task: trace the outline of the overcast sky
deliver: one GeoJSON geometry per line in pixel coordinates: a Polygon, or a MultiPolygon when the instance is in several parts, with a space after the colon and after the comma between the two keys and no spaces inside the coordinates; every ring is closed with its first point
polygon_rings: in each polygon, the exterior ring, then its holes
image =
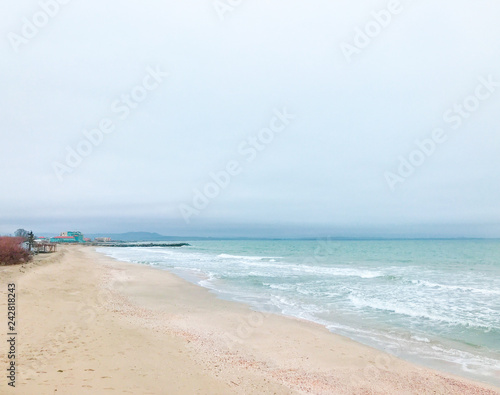
{"type": "Polygon", "coordinates": [[[20,227],[48,233],[76,229],[86,232],[154,231],[171,235],[266,236],[500,236],[500,2],[491,0],[398,1],[266,0],[231,1],[71,0],[44,0],[48,6],[29,0],[21,2],[3,1],[0,5],[1,36],[0,95],[0,233],[7,234],[20,227]],[[83,152],[81,160],[68,158],[68,149],[83,152]],[[225,171],[216,185],[211,175],[225,171]],[[85,133],[100,126],[107,132],[85,133]],[[415,140],[428,142],[421,149],[415,140]]]}

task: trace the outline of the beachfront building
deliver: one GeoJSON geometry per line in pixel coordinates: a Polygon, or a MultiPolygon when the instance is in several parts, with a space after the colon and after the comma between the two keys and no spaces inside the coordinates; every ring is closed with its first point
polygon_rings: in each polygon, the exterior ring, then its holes
{"type": "Polygon", "coordinates": [[[56,252],[56,247],[58,246],[54,243],[51,243],[48,238],[42,237],[40,237],[34,241],[33,249],[34,253],[38,254],[39,253],[47,253],[56,252]]]}
{"type": "Polygon", "coordinates": [[[66,232],[62,232],[60,236],[56,236],[51,238],[50,241],[52,243],[82,243],[86,242],[86,241],[82,233],[77,231],[70,231],[66,232]]]}
{"type": "Polygon", "coordinates": [[[54,236],[56,237],[52,237],[50,240],[51,243],[77,243],[77,241],[74,237],[66,236],[54,236]]]}
{"type": "Polygon", "coordinates": [[[82,233],[80,232],[73,231],[69,231],[68,233],[67,231],[67,236],[72,237],[73,237],[78,241],[76,242],[83,243],[84,241],[84,237],[82,233]]]}
{"type": "Polygon", "coordinates": [[[98,242],[110,242],[113,240],[109,237],[97,237],[93,239],[95,240],[93,241],[98,242]]]}

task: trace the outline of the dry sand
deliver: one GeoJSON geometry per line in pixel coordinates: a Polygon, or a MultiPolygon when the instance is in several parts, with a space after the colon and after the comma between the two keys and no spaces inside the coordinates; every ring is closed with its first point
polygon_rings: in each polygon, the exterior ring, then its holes
{"type": "MultiPolygon", "coordinates": [[[[44,395],[107,394],[339,394],[500,394],[500,389],[416,366],[332,333],[312,323],[270,314],[254,312],[244,305],[219,299],[205,289],[186,282],[167,272],[143,266],[118,262],[97,253],[90,247],[65,246],[56,254],[39,257],[32,263],[13,267],[0,267],[0,316],[5,317],[0,338],[7,338],[7,283],[16,282],[17,298],[17,353],[18,375],[15,388],[8,387],[5,373],[0,376],[0,394],[44,395]]],[[[8,342],[0,341],[0,369],[6,373],[8,342]]]]}

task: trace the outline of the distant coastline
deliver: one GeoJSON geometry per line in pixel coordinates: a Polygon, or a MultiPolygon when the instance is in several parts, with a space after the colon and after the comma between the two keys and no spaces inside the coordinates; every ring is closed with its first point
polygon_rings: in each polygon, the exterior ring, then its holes
{"type": "MultiPolygon", "coordinates": [[[[355,241],[384,240],[500,240],[500,237],[406,237],[402,236],[398,237],[366,236],[333,236],[323,235],[303,237],[251,237],[237,236],[231,237],[219,236],[213,237],[185,235],[187,236],[168,236],[153,232],[135,232],[113,233],[101,233],[86,233],[86,236],[93,239],[105,237],[110,238],[114,241],[127,242],[137,242],[178,241],[183,242],[187,241],[234,240],[321,240],[355,241]]],[[[41,234],[50,234],[50,232],[38,232],[41,234]]]]}

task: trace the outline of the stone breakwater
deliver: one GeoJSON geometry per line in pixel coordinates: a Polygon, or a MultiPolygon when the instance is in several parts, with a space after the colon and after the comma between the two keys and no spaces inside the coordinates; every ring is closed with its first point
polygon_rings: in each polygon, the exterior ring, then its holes
{"type": "Polygon", "coordinates": [[[109,243],[94,243],[90,244],[93,246],[108,247],[177,247],[190,246],[190,244],[186,243],[139,243],[117,242],[111,242],[109,243]]]}

